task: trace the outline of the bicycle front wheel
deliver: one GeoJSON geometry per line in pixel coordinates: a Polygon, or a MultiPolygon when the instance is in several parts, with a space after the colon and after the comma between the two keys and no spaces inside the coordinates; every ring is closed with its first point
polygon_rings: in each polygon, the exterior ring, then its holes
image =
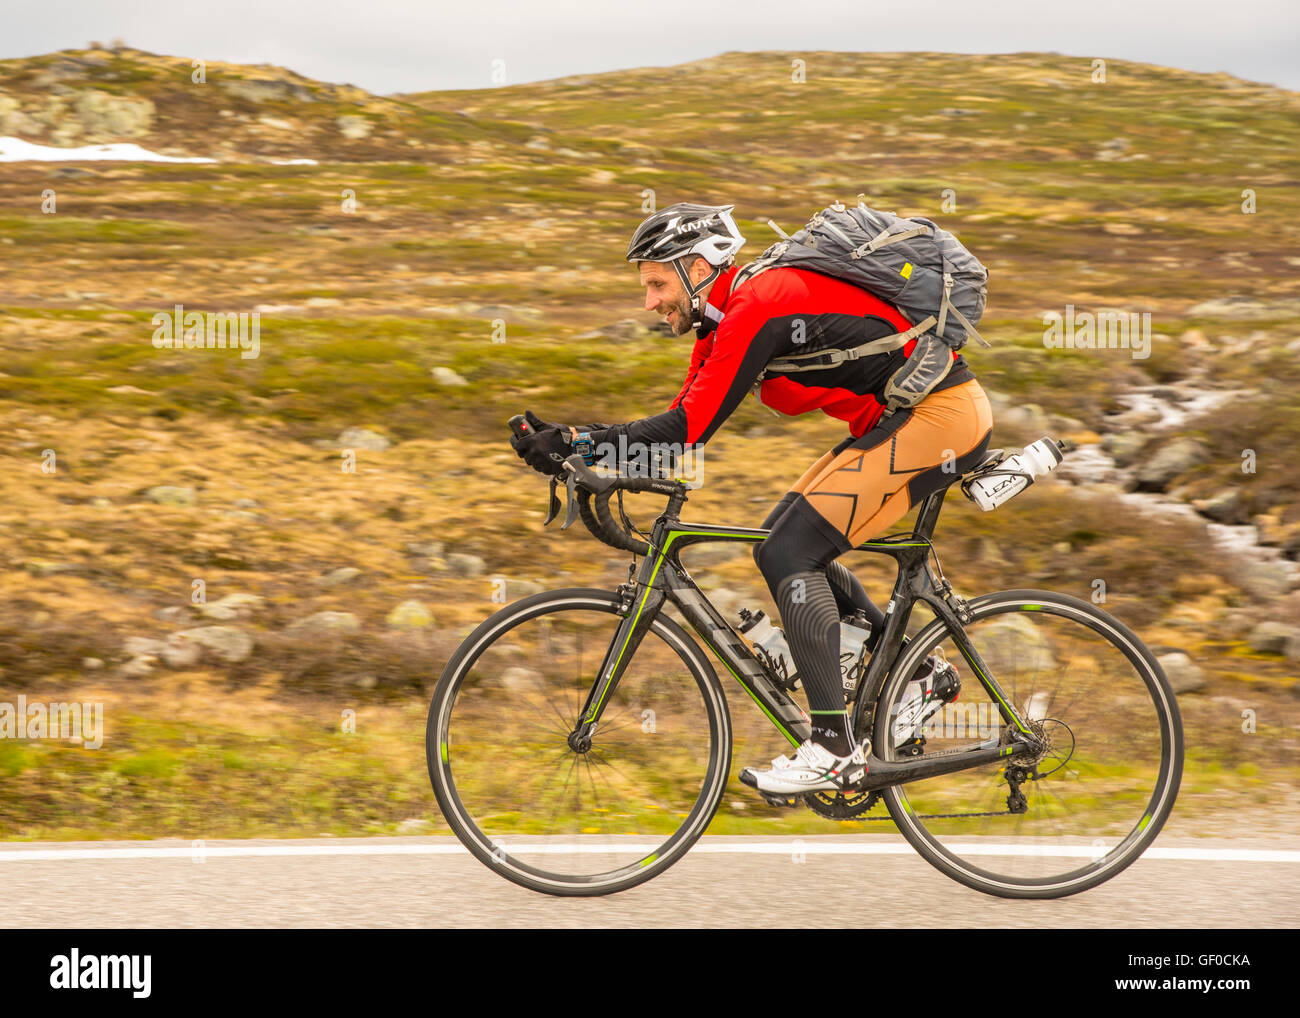
{"type": "MultiPolygon", "coordinates": [[[[1056,898],[1097,886],[1135,861],[1156,836],[1174,805],[1182,771],[1184,742],[1179,710],[1166,676],[1141,640],[1116,619],[1083,600],[1044,591],[1014,589],[970,601],[972,621],[964,626],[966,637],[1042,747],[1034,757],[1018,757],[887,788],[884,800],[900,831],[925,859],[959,882],[987,893],[1010,898],[1056,898]]],[[[881,758],[904,761],[960,752],[979,746],[1008,745],[1013,730],[945,622],[936,618],[908,645],[882,690],[874,724],[873,749],[881,758]],[[958,668],[962,685],[958,696],[921,723],[908,683],[928,655],[938,650],[958,668]]]]}
{"type": "Polygon", "coordinates": [[[649,879],[680,859],[709,824],[723,793],[730,764],[731,734],[724,696],[712,666],[680,626],[661,614],[652,624],[607,700],[589,747],[575,749],[568,740],[620,621],[618,597],[604,590],[573,589],[532,595],[502,610],[476,628],[446,666],[430,706],[426,746],[431,781],[442,811],[455,833],[476,857],[511,881],[542,892],[560,895],[598,895],[622,890],[649,879]]]}

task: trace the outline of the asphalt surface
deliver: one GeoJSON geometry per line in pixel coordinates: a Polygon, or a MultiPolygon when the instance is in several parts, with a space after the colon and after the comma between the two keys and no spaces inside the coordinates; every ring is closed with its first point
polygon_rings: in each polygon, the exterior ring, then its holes
{"type": "Polygon", "coordinates": [[[643,886],[602,898],[556,898],[529,891],[501,878],[461,849],[455,838],[415,838],[212,841],[195,848],[189,842],[15,843],[0,846],[0,927],[11,928],[300,928],[592,928],[842,927],[859,928],[1289,928],[1300,913],[1300,856],[1295,839],[1161,839],[1130,868],[1095,889],[1054,901],[1011,901],[969,890],[931,867],[896,836],[803,837],[801,854],[791,838],[707,837],[681,861],[643,886]],[[87,852],[109,858],[80,858],[87,852]]]}

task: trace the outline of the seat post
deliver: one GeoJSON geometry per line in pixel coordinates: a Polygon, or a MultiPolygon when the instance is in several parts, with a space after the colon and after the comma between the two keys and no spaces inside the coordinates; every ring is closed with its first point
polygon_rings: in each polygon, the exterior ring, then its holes
{"type": "Polygon", "coordinates": [[[931,494],[923,501],[919,510],[914,531],[915,536],[928,540],[932,538],[934,530],[941,507],[948,489],[945,487],[931,494]]]}

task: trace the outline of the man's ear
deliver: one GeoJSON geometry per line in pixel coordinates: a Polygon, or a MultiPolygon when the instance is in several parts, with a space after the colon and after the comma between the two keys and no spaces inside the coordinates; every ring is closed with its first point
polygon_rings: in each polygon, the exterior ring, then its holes
{"type": "Polygon", "coordinates": [[[697,256],[692,265],[690,271],[690,277],[694,285],[698,285],[703,280],[713,271],[712,266],[702,256],[697,256]]]}

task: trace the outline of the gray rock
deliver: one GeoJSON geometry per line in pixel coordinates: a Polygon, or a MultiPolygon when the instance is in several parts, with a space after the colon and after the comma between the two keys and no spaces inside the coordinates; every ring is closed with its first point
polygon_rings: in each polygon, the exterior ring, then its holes
{"type": "Polygon", "coordinates": [[[354,613],[331,611],[323,611],[315,613],[293,623],[286,628],[286,632],[299,635],[338,633],[356,633],[361,631],[361,622],[354,613]]]}
{"type": "Polygon", "coordinates": [[[170,623],[182,623],[189,622],[193,617],[193,613],[188,606],[170,606],[154,611],[153,618],[170,623]]]}
{"type": "Polygon", "coordinates": [[[1088,426],[1080,419],[1058,414],[1052,414],[1048,416],[1048,428],[1052,431],[1084,431],[1088,426]]]}
{"type": "Polygon", "coordinates": [[[1235,640],[1246,638],[1256,623],[1249,613],[1238,610],[1226,610],[1219,615],[1216,620],[1216,633],[1222,637],[1235,640]]]}
{"type": "Polygon", "coordinates": [[[251,655],[254,648],[254,641],[248,633],[234,627],[224,626],[207,626],[178,632],[171,637],[177,644],[177,655],[183,655],[181,648],[185,642],[191,642],[200,646],[221,660],[230,663],[237,663],[247,660],[251,655]]]}
{"type": "Polygon", "coordinates": [[[338,447],[376,451],[383,451],[388,449],[392,444],[388,438],[376,432],[366,429],[355,427],[344,429],[337,441],[338,447]]]}
{"type": "Polygon", "coordinates": [[[545,687],[540,675],[532,670],[520,667],[512,667],[503,670],[501,674],[502,685],[510,692],[536,691],[545,687]]]}
{"type": "Polygon", "coordinates": [[[615,341],[629,342],[643,339],[647,336],[649,331],[645,325],[638,320],[629,318],[620,320],[597,328],[594,333],[598,336],[615,341]]]}
{"type": "Polygon", "coordinates": [[[540,321],[543,317],[539,309],[532,307],[520,305],[511,305],[479,304],[471,302],[462,302],[455,308],[460,314],[491,319],[501,319],[507,321],[517,321],[535,322],[540,321]]]}
{"type": "Polygon", "coordinates": [[[1147,443],[1147,437],[1133,432],[1118,432],[1105,435],[1101,441],[1102,448],[1111,455],[1117,466],[1127,466],[1134,462],[1142,448],[1147,443]]]}
{"type": "Polygon", "coordinates": [[[415,629],[427,627],[432,624],[434,620],[432,614],[424,604],[415,600],[409,600],[401,603],[391,610],[386,617],[386,623],[390,628],[399,629],[415,629]]]}
{"type": "Polygon", "coordinates": [[[400,835],[416,835],[424,833],[432,829],[432,823],[426,819],[416,818],[410,818],[399,823],[397,827],[397,833],[400,835]]]}
{"type": "Polygon", "coordinates": [[[443,366],[438,366],[431,369],[431,374],[434,380],[441,385],[454,386],[465,386],[469,384],[465,378],[449,367],[443,366]]]}
{"type": "Polygon", "coordinates": [[[247,498],[241,498],[234,501],[233,505],[239,509],[252,509],[260,507],[260,503],[253,499],[247,498]]]}
{"type": "Polygon", "coordinates": [[[486,567],[483,559],[476,555],[465,553],[451,553],[446,556],[447,565],[450,571],[459,576],[472,577],[483,575],[486,567]]]}
{"type": "Polygon", "coordinates": [[[1204,444],[1193,438],[1179,437],[1160,447],[1154,454],[1138,467],[1136,475],[1137,491],[1164,491],[1174,479],[1201,462],[1206,452],[1204,444]]]}
{"type": "Polygon", "coordinates": [[[232,593],[223,597],[216,601],[200,605],[199,612],[203,617],[221,621],[227,621],[250,616],[265,605],[265,599],[257,595],[245,593],[232,593]]]}
{"type": "Polygon", "coordinates": [[[162,485],[150,488],[145,493],[145,498],[158,504],[180,506],[194,506],[197,500],[195,489],[191,487],[162,485]]]}
{"type": "Polygon", "coordinates": [[[1300,627],[1274,621],[1264,621],[1255,626],[1248,638],[1250,648],[1259,653],[1270,653],[1283,654],[1289,644],[1293,645],[1300,637],[1300,627]]]}
{"type": "Polygon", "coordinates": [[[346,584],[362,575],[362,570],[356,567],[344,566],[332,570],[319,579],[319,583],[324,586],[337,586],[346,584]]]}
{"type": "Polygon", "coordinates": [[[90,671],[99,670],[104,667],[104,661],[98,658],[92,657],[86,657],[81,660],[81,665],[84,670],[90,671]]]}
{"type": "Polygon", "coordinates": [[[368,137],[371,133],[373,128],[371,122],[364,117],[355,115],[344,115],[336,118],[336,124],[341,134],[349,140],[359,140],[368,137]]]}
{"type": "Polygon", "coordinates": [[[405,545],[405,549],[409,554],[428,557],[442,556],[444,546],[443,542],[433,541],[435,542],[409,542],[405,545]]]}
{"type": "Polygon", "coordinates": [[[986,626],[978,638],[980,652],[993,672],[1015,673],[1018,668],[1024,669],[1025,682],[1033,682],[1036,675],[1043,681],[1057,668],[1048,635],[1026,615],[1031,613],[1019,612],[998,616],[986,626]]]}
{"type": "Polygon", "coordinates": [[[1033,404],[1022,404],[1003,411],[995,420],[995,424],[1002,424],[1008,427],[1039,432],[1046,432],[1049,428],[1049,418],[1039,405],[1033,404]]]}
{"type": "Polygon", "coordinates": [[[506,581],[507,596],[513,599],[522,597],[541,592],[544,588],[542,584],[528,580],[511,578],[506,581]]]}
{"type": "Polygon", "coordinates": [[[1289,592],[1293,579],[1294,564],[1287,561],[1256,561],[1245,563],[1238,568],[1237,578],[1244,588],[1257,595],[1271,597],[1281,597],[1289,592]]]}
{"type": "Polygon", "coordinates": [[[1196,500],[1191,504],[1200,513],[1219,522],[1231,524],[1245,522],[1245,514],[1243,510],[1240,489],[1227,488],[1219,491],[1209,498],[1196,500]]]}
{"type": "Polygon", "coordinates": [[[1235,295],[1215,299],[1195,305],[1187,313],[1189,317],[1245,318],[1266,317],[1283,317],[1295,314],[1300,308],[1300,300],[1293,298],[1281,298],[1274,300],[1261,300],[1247,296],[1235,295]]]}
{"type": "Polygon", "coordinates": [[[139,637],[129,637],[124,641],[123,648],[124,652],[132,656],[156,656],[161,653],[165,645],[165,641],[159,639],[139,637]]]}
{"type": "Polygon", "coordinates": [[[1179,651],[1158,656],[1157,660],[1170,682],[1175,694],[1194,692],[1206,686],[1202,669],[1186,654],[1179,651]]]}
{"type": "Polygon", "coordinates": [[[181,639],[178,634],[173,634],[168,640],[161,653],[161,657],[168,667],[175,669],[189,668],[198,665],[202,655],[203,646],[199,641],[192,639],[181,639]]]}
{"type": "Polygon", "coordinates": [[[152,675],[156,659],[151,656],[141,656],[132,659],[121,667],[120,671],[123,676],[129,678],[141,678],[152,675]]]}

